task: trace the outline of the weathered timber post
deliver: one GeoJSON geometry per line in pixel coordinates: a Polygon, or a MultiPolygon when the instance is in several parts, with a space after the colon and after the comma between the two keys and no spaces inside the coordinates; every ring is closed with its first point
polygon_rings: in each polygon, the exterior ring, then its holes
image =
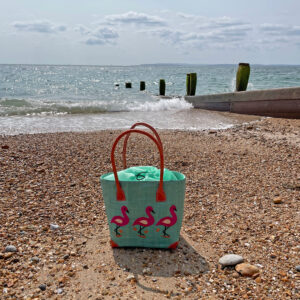
{"type": "Polygon", "coordinates": [[[197,78],[197,73],[190,73],[190,94],[191,96],[195,96],[196,92],[197,78]]]}
{"type": "Polygon", "coordinates": [[[250,74],[250,65],[247,63],[239,63],[239,65],[236,76],[236,91],[246,91],[250,74]]]}
{"type": "Polygon", "coordinates": [[[145,82],[146,81],[140,81],[140,91],[146,90],[145,89],[146,87],[145,82]]]}
{"type": "Polygon", "coordinates": [[[187,74],[186,79],[186,95],[189,96],[190,96],[190,74],[187,74]]]}
{"type": "Polygon", "coordinates": [[[160,79],[159,86],[159,95],[164,96],[165,96],[165,92],[166,86],[165,81],[164,79],[160,79]]]}

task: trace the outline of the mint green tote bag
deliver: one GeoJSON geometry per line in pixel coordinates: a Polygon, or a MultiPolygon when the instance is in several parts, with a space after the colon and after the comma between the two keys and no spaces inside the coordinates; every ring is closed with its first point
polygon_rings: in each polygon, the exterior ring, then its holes
{"type": "Polygon", "coordinates": [[[105,206],[109,227],[112,247],[135,247],[158,248],[166,248],[175,249],[178,245],[183,216],[185,191],[185,176],[181,173],[164,169],[164,164],[163,147],[159,136],[153,127],[145,123],[135,123],[131,129],[124,132],[117,137],[113,145],[111,153],[111,159],[113,172],[102,175],[100,179],[105,206]],[[160,169],[150,166],[144,166],[134,167],[126,169],[126,146],[129,135],[133,133],[143,134],[152,140],[158,148],[160,153],[160,169]],[[123,165],[125,170],[117,172],[115,162],[114,152],[118,142],[125,136],[123,151],[123,165]],[[145,126],[152,130],[156,138],[145,131],[134,129],[135,127],[140,125],[145,126]]]}

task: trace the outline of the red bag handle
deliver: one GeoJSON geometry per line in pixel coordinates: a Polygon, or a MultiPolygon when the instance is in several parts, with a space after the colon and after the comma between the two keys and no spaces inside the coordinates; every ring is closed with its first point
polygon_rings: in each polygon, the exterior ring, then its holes
{"type": "Polygon", "coordinates": [[[154,141],[158,148],[160,153],[160,180],[158,189],[156,193],[156,201],[159,202],[163,202],[167,199],[166,198],[163,188],[163,181],[164,165],[164,161],[162,145],[150,134],[147,132],[140,130],[134,129],[130,129],[120,134],[116,139],[112,147],[111,154],[111,158],[112,166],[116,184],[117,192],[117,193],[116,197],[118,201],[125,201],[126,199],[125,194],[121,186],[119,181],[115,163],[115,156],[114,158],[115,149],[120,139],[125,135],[127,135],[133,133],[139,133],[145,135],[151,139],[153,141],[154,141]]]}
{"type": "MultiPolygon", "coordinates": [[[[150,125],[146,123],[140,122],[133,124],[130,129],[133,129],[138,126],[144,126],[150,129],[154,134],[157,140],[161,146],[162,150],[163,148],[163,146],[160,138],[156,130],[150,125]]],[[[130,133],[126,135],[123,146],[123,150],[122,154],[123,158],[123,168],[125,169],[127,168],[126,163],[126,154],[127,144],[130,134],[130,133]]]]}

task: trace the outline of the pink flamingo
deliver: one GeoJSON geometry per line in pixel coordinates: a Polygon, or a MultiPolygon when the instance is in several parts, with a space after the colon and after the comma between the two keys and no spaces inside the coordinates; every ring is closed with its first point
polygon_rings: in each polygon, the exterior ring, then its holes
{"type": "MultiPolygon", "coordinates": [[[[175,204],[170,207],[170,212],[172,216],[173,217],[165,217],[159,220],[156,225],[157,226],[161,225],[164,226],[163,235],[164,233],[163,237],[170,237],[170,235],[166,233],[167,229],[176,224],[177,220],[177,216],[175,212],[173,211],[177,211],[175,204]]],[[[159,231],[159,230],[160,229],[156,230],[159,231]]]]}
{"type": "MultiPolygon", "coordinates": [[[[144,233],[141,231],[145,228],[150,226],[154,224],[154,218],[151,214],[151,213],[155,213],[152,207],[151,206],[147,206],[149,207],[146,207],[146,213],[148,217],[142,217],[138,218],[134,221],[133,226],[138,225],[140,226],[140,229],[138,230],[139,236],[144,238],[146,237],[144,233]]],[[[135,228],[134,230],[136,230],[135,228]]]]}
{"type": "Polygon", "coordinates": [[[117,237],[119,237],[121,236],[118,230],[121,227],[126,226],[129,222],[129,218],[126,213],[129,213],[129,211],[127,207],[126,206],[122,206],[121,209],[121,213],[122,211],[123,216],[114,216],[110,222],[116,224],[116,228],[114,230],[116,234],[117,237]]]}

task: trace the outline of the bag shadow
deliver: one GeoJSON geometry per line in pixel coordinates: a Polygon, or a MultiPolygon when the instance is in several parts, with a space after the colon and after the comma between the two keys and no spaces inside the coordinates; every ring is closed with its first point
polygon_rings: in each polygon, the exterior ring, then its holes
{"type": "Polygon", "coordinates": [[[113,248],[113,254],[115,262],[119,267],[135,275],[148,275],[160,277],[167,277],[195,275],[209,271],[209,266],[205,258],[200,255],[195,248],[193,248],[181,235],[178,248],[174,250],[166,249],[136,248],[113,248]]]}

